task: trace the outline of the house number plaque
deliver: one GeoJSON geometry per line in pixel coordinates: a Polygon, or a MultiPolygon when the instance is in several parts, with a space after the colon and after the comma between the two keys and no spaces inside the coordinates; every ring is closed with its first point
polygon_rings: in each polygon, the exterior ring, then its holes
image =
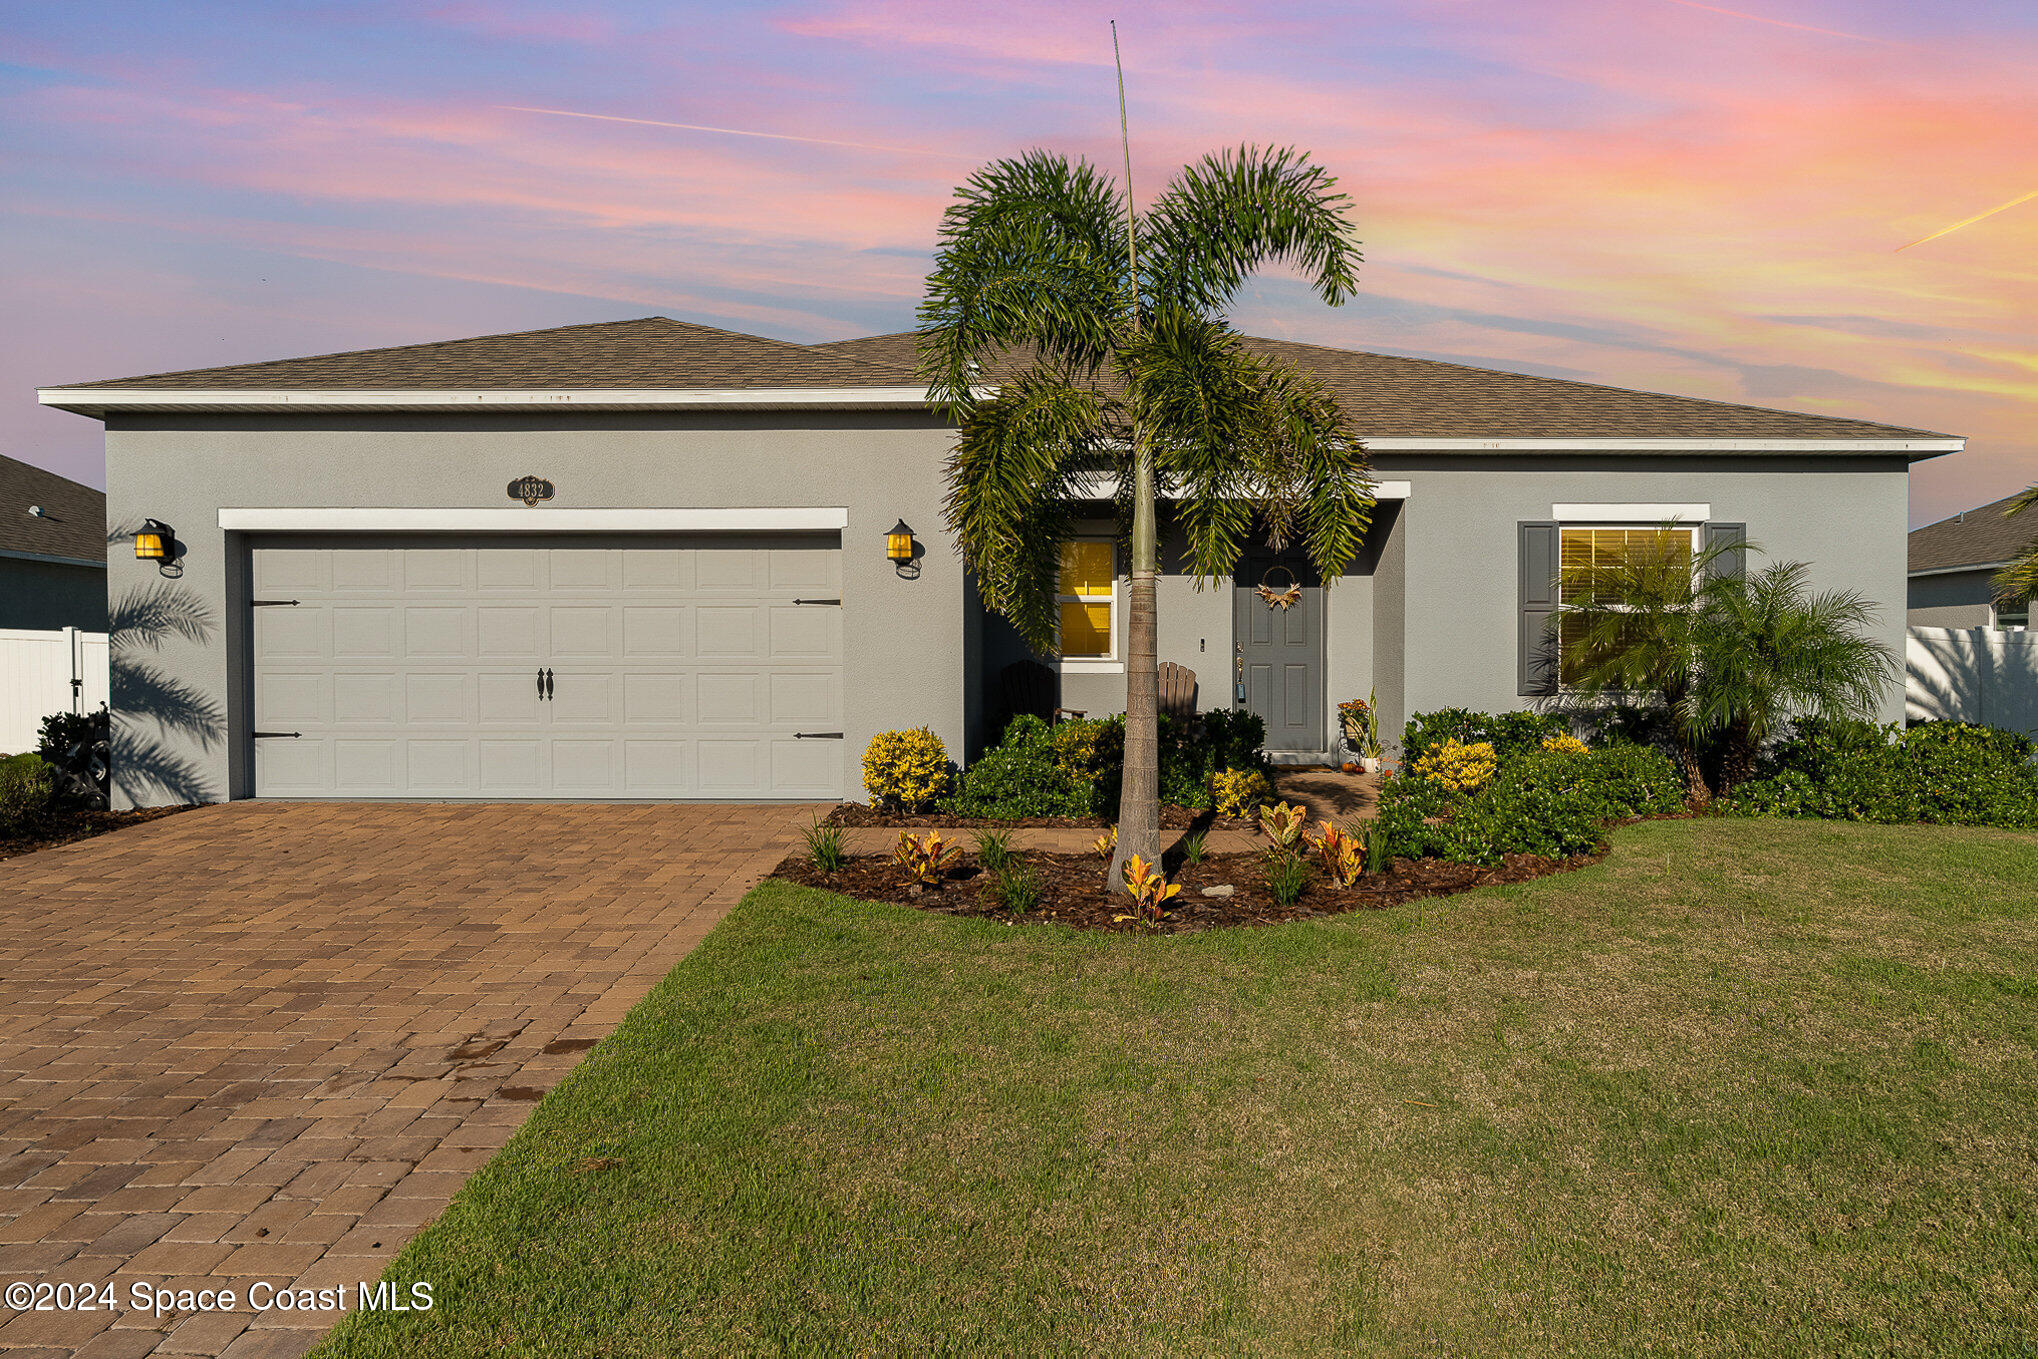
{"type": "Polygon", "coordinates": [[[555,492],[554,484],[549,480],[533,475],[527,475],[508,483],[507,493],[510,498],[520,500],[526,507],[534,507],[541,501],[551,499],[555,492]]]}

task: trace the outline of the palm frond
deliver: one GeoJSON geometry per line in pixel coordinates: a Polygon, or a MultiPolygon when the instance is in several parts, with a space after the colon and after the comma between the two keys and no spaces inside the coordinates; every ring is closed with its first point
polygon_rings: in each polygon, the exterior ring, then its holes
{"type": "Polygon", "coordinates": [[[1129,407],[1154,444],[1157,464],[1179,498],[1176,517],[1186,536],[1189,570],[1206,581],[1228,576],[1258,527],[1277,548],[1297,538],[1326,581],[1336,578],[1360,551],[1374,501],[1362,449],[1336,401],[1317,380],[1251,352],[1223,323],[1169,307],[1158,313],[1143,336],[1119,355],[1129,407]]]}
{"type": "Polygon", "coordinates": [[[1350,201],[1327,170],[1296,149],[1243,146],[1237,151],[1212,154],[1185,168],[1146,212],[1143,241],[1143,289],[1155,313],[1172,306],[1209,314],[1225,309],[1247,276],[1269,263],[1286,262],[1300,268],[1323,301],[1337,306],[1353,292],[1361,256],[1349,219],[1350,201]]]}
{"type": "Polygon", "coordinates": [[[1069,384],[1050,368],[1036,367],[1003,385],[996,395],[975,403],[949,462],[945,515],[985,603],[1008,619],[1030,647],[1049,655],[1057,649],[1058,618],[1056,604],[1063,547],[1075,534],[1071,502],[1085,492],[1088,476],[1109,466],[1112,429],[1107,404],[1094,390],[1069,384]]]}
{"type": "Polygon", "coordinates": [[[1043,361],[1075,374],[1095,373],[1112,350],[1131,307],[1123,208],[1113,182],[1086,162],[1036,150],[1018,158],[995,162],[970,176],[943,217],[936,260],[920,309],[920,371],[937,403],[958,419],[971,408],[978,370],[1020,348],[1030,349],[1043,361]]]}

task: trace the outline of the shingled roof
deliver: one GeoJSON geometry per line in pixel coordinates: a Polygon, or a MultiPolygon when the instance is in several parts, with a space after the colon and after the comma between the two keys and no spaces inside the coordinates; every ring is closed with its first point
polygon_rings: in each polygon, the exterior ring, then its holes
{"type": "MultiPolygon", "coordinates": [[[[493,404],[515,408],[654,406],[686,392],[759,393],[752,405],[825,403],[920,405],[923,389],[916,377],[916,331],[805,346],[660,317],[87,382],[42,391],[45,403],[96,415],[111,409],[236,410],[296,404],[332,409],[463,405],[460,393],[500,393],[493,404]]],[[[1342,402],[1362,436],[1372,440],[1683,439],[1941,441],[1940,453],[1953,436],[1893,425],[1631,390],[1414,358],[1247,337],[1253,348],[1316,373],[1342,402]]],[[[984,379],[995,383],[1011,366],[994,363],[984,379]]]]}
{"type": "MultiPolygon", "coordinates": [[[[1355,425],[1366,438],[1622,438],[1943,439],[1956,437],[1913,428],[1625,389],[1442,362],[1248,336],[1247,346],[1317,375],[1343,404],[1355,425]]],[[[911,368],[918,336],[913,331],[813,346],[835,353],[896,368],[911,368]]],[[[994,364],[985,379],[994,382],[1003,373],[994,364]]]]}
{"type": "Polygon", "coordinates": [[[41,468],[0,455],[0,552],[100,563],[106,560],[106,494],[41,468]],[[30,506],[40,506],[44,512],[41,516],[29,514],[30,506]]]}
{"type": "Polygon", "coordinates": [[[2009,519],[2004,515],[2014,495],[1913,530],[1908,536],[1908,568],[1911,573],[1973,567],[1993,567],[2013,559],[2038,539],[2038,509],[2009,519]]]}
{"type": "Polygon", "coordinates": [[[328,390],[844,387],[910,384],[913,376],[883,362],[655,316],[619,321],[70,384],[66,390],[133,389],[328,390]]]}

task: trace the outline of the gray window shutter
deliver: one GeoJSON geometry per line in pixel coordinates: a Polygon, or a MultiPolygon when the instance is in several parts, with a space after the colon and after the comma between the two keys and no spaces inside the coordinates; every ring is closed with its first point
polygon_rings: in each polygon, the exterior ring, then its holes
{"type": "Polygon", "coordinates": [[[1518,695],[1553,695],[1558,687],[1554,645],[1548,628],[1558,605],[1559,526],[1556,522],[1518,522],[1518,695]]]}
{"type": "MultiPolygon", "coordinates": [[[[1745,523],[1721,522],[1708,522],[1704,525],[1703,544],[1706,550],[1746,544],[1745,523]]],[[[1745,551],[1730,551],[1717,559],[1713,572],[1717,576],[1731,578],[1745,577],[1745,551]]]]}

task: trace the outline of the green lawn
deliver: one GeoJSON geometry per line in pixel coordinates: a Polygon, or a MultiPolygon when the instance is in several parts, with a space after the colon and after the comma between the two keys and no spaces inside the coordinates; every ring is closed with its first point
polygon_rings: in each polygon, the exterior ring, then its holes
{"type": "Polygon", "coordinates": [[[961,921],[769,884],[755,891],[553,1095],[386,1277],[433,1280],[441,1305],[425,1316],[349,1319],[322,1354],[373,1355],[821,1352],[1899,1353],[2038,1354],[2038,836],[1984,830],[1699,819],[1619,830],[1610,859],[1584,872],[1336,921],[1176,938],[1129,938],[961,921]]]}

